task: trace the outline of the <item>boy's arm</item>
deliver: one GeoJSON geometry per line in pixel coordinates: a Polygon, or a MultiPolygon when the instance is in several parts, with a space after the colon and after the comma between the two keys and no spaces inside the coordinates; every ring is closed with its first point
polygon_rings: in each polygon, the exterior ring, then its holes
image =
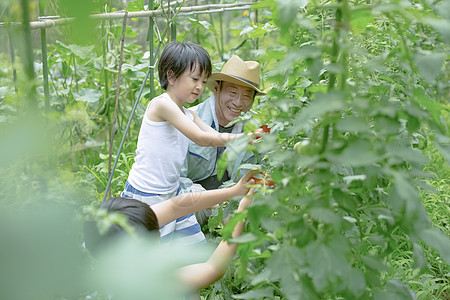
{"type": "MultiPolygon", "coordinates": [[[[173,101],[158,101],[153,108],[158,112],[158,115],[161,119],[166,120],[173,124],[177,129],[192,141],[200,146],[207,147],[216,147],[225,146],[226,143],[240,136],[242,134],[220,133],[212,129],[201,128],[193,121],[188,118],[173,101]]],[[[198,122],[198,116],[194,115],[194,120],[196,117],[198,122]]]]}
{"type": "MultiPolygon", "coordinates": [[[[181,280],[190,287],[198,290],[207,286],[221,278],[225,273],[235,254],[238,244],[232,244],[225,241],[221,241],[217,248],[206,263],[193,264],[179,269],[178,275],[181,280]]],[[[242,199],[239,205],[238,212],[243,212],[252,201],[253,189],[242,199]]],[[[231,237],[236,238],[242,234],[244,223],[242,222],[238,222],[235,227],[231,237]]]]}
{"type": "Polygon", "coordinates": [[[217,131],[213,128],[205,123],[196,113],[190,110],[191,114],[194,116],[194,120],[193,120],[196,125],[202,130],[206,132],[216,133],[217,131]]]}
{"type": "Polygon", "coordinates": [[[155,212],[160,227],[178,218],[198,211],[226,201],[235,196],[246,195],[249,189],[246,185],[254,184],[254,179],[251,179],[254,172],[248,172],[235,186],[228,188],[198,192],[182,194],[167,200],[151,206],[152,210],[155,212]]]}

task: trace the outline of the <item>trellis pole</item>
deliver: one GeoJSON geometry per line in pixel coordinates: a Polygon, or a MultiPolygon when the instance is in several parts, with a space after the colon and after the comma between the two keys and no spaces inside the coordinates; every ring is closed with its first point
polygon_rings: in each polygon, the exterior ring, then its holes
{"type": "Polygon", "coordinates": [[[15,52],[13,42],[10,31],[8,31],[9,44],[10,48],[10,52],[12,67],[13,77],[15,93],[17,94],[18,90],[17,83],[17,72],[15,66],[15,52]]]}
{"type": "MultiPolygon", "coordinates": [[[[123,22],[123,26],[121,40],[121,45],[119,62],[118,71],[117,85],[116,90],[115,105],[113,121],[111,128],[110,139],[110,147],[109,156],[108,173],[109,177],[111,177],[111,173],[112,151],[114,142],[115,130],[116,118],[117,120],[118,107],[120,90],[121,80],[121,75],[123,59],[123,53],[125,36],[127,17],[127,13],[126,11],[123,22]]],[[[111,192],[110,189],[105,193],[107,194],[111,192]]]]}
{"type": "MultiPolygon", "coordinates": [[[[221,59],[222,62],[224,58],[223,55],[222,49],[220,47],[219,40],[216,34],[215,36],[215,40],[218,52],[219,52],[219,55],[221,59]]],[[[211,11],[209,14],[210,18],[210,22],[213,27],[214,27],[214,22],[213,17],[211,11]]],[[[209,4],[209,1],[207,0],[206,3],[209,4]]],[[[214,3],[215,5],[215,0],[214,3]]]]}
{"type": "Polygon", "coordinates": [[[108,44],[108,36],[109,38],[108,32],[105,32],[105,22],[107,21],[103,21],[101,27],[101,31],[103,35],[104,33],[104,37],[101,41],[102,45],[102,55],[103,69],[104,87],[105,91],[104,106],[105,110],[104,111],[104,115],[106,116],[109,114],[107,113],[109,106],[109,88],[108,84],[109,82],[109,78],[107,68],[107,63],[106,59],[108,44]]]}
{"type": "MultiPolygon", "coordinates": [[[[196,43],[199,44],[200,42],[200,31],[198,27],[195,29],[196,43]]],[[[195,0],[195,6],[198,6],[198,0],[195,0]]],[[[196,18],[198,22],[199,20],[199,16],[197,14],[196,18]]]]}
{"type": "MultiPolygon", "coordinates": [[[[41,28],[41,51],[42,55],[43,77],[44,86],[45,106],[45,112],[48,113],[50,109],[50,95],[49,90],[48,69],[47,51],[46,38],[46,28],[41,28]]],[[[42,16],[44,15],[44,5],[42,0],[40,0],[39,3],[39,15],[42,16]]]]}
{"type": "Polygon", "coordinates": [[[25,48],[25,60],[24,64],[25,74],[31,85],[28,91],[29,103],[30,107],[29,111],[34,111],[37,107],[37,100],[35,96],[35,81],[34,74],[32,44],[30,24],[29,11],[29,4],[28,0],[21,0],[22,9],[23,17],[23,25],[25,48]]]}
{"type": "Polygon", "coordinates": [[[220,33],[220,41],[221,51],[219,53],[221,54],[221,58],[223,61],[224,45],[223,28],[223,23],[222,12],[219,13],[219,17],[220,29],[219,27],[220,33]]]}
{"type": "MultiPolygon", "coordinates": [[[[149,43],[149,65],[152,66],[154,65],[154,21],[153,17],[149,17],[148,39],[149,43]]],[[[150,99],[153,99],[154,95],[154,71],[150,73],[150,99]]],[[[153,9],[154,4],[154,0],[149,0],[149,4],[148,4],[151,9],[153,9]]]]}
{"type": "MultiPolygon", "coordinates": [[[[256,9],[255,12],[255,24],[257,25],[259,21],[258,18],[259,20],[259,16],[258,9],[256,9]]],[[[255,47],[257,51],[259,48],[259,38],[256,38],[255,41],[255,47]]],[[[256,3],[257,1],[258,0],[253,1],[256,3]]]]}

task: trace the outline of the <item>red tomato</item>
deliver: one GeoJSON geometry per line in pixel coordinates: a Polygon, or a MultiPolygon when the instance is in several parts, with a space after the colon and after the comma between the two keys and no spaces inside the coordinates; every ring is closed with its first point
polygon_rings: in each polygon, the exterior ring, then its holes
{"type": "Polygon", "coordinates": [[[262,135],[263,134],[270,133],[270,128],[266,124],[261,127],[263,128],[259,128],[255,130],[256,136],[255,140],[256,139],[259,139],[262,135]]]}
{"type": "Polygon", "coordinates": [[[255,184],[268,186],[274,188],[275,186],[275,185],[274,181],[270,179],[270,175],[268,173],[260,172],[259,172],[257,176],[262,178],[257,178],[253,175],[251,179],[255,180],[255,184]]]}

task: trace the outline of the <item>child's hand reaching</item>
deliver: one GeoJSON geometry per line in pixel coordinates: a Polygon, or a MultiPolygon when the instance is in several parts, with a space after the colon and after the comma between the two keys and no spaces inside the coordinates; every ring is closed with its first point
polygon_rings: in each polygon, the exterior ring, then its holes
{"type": "Polygon", "coordinates": [[[244,198],[240,201],[238,209],[239,213],[240,212],[244,211],[247,207],[247,206],[251,204],[253,200],[253,196],[255,189],[255,187],[252,187],[244,198]]]}
{"type": "Polygon", "coordinates": [[[253,178],[253,174],[256,172],[254,171],[249,171],[247,174],[242,177],[239,181],[233,188],[234,191],[236,196],[242,195],[242,196],[247,194],[249,191],[249,185],[253,185],[255,184],[255,180],[253,178]]]}

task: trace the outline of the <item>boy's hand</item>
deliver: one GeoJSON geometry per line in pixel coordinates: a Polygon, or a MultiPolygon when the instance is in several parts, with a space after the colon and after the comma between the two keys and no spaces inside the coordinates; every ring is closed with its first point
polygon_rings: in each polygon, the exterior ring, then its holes
{"type": "Polygon", "coordinates": [[[241,195],[246,195],[249,191],[249,185],[253,185],[255,184],[255,180],[253,178],[253,174],[257,171],[249,171],[247,174],[242,177],[239,181],[233,188],[236,194],[236,196],[241,195]]]}

